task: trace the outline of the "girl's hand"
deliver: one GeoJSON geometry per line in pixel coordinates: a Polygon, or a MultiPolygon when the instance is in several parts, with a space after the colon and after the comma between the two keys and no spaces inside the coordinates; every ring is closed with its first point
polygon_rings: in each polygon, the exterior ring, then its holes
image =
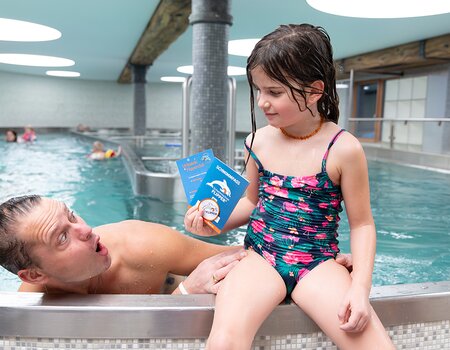
{"type": "Polygon", "coordinates": [[[351,273],[353,269],[353,265],[352,256],[351,254],[346,254],[338,253],[336,257],[336,262],[345,267],[351,273]]]}
{"type": "Polygon", "coordinates": [[[347,332],[361,332],[366,326],[371,316],[371,310],[369,300],[369,293],[365,287],[352,284],[349,290],[346,294],[342,302],[338,312],[338,317],[341,323],[340,329],[347,332]]]}
{"type": "Polygon", "coordinates": [[[189,208],[185,215],[184,220],[184,225],[186,230],[194,234],[202,236],[213,236],[218,234],[214,230],[204,223],[203,215],[203,211],[199,211],[197,207],[193,206],[194,207],[189,208]]]}

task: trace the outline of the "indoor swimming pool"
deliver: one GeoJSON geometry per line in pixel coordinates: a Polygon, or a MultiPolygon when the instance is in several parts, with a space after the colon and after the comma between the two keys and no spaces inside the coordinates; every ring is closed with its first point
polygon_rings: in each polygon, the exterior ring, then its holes
{"type": "MultiPolygon", "coordinates": [[[[7,144],[0,140],[0,202],[14,196],[29,194],[38,194],[64,201],[92,226],[128,219],[139,219],[161,223],[183,231],[183,218],[187,203],[164,203],[158,200],[134,195],[126,170],[120,158],[106,161],[93,161],[86,158],[91,148],[91,142],[67,133],[41,134],[36,144],[7,144]]],[[[377,253],[373,278],[374,285],[386,285],[429,282],[450,280],[450,187],[450,174],[441,173],[380,162],[369,162],[372,207],[378,234],[377,253]]],[[[17,278],[0,267],[0,291],[15,291],[20,283],[17,278]]],[[[241,229],[210,239],[221,244],[241,244],[246,230],[241,229]]],[[[340,247],[343,252],[349,252],[349,229],[343,212],[339,231],[340,247]]],[[[158,155],[169,147],[168,154],[179,152],[174,144],[161,143],[157,150],[152,149],[146,155],[158,155]]]]}

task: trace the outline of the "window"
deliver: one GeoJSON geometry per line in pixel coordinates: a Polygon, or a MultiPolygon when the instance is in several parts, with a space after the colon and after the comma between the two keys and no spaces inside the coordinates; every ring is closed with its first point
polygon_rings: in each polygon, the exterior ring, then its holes
{"type": "MultiPolygon", "coordinates": [[[[355,83],[355,91],[356,97],[354,105],[354,118],[359,118],[364,119],[368,118],[372,119],[377,118],[381,118],[382,114],[382,107],[383,93],[384,89],[382,80],[377,80],[373,81],[363,81],[355,83]]],[[[380,122],[375,120],[371,121],[362,120],[354,122],[351,129],[352,132],[355,136],[364,141],[379,141],[380,137],[380,122]]]]}

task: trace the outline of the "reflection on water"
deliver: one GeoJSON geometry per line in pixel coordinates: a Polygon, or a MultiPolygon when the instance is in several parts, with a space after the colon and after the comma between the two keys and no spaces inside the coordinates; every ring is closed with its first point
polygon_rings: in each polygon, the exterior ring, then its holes
{"type": "MultiPolygon", "coordinates": [[[[0,143],[0,198],[2,202],[12,196],[35,193],[64,201],[92,226],[128,219],[139,219],[161,223],[182,231],[186,203],[169,204],[141,196],[134,195],[125,169],[120,158],[100,162],[87,159],[91,143],[66,134],[39,135],[39,141],[32,145],[0,143]]],[[[374,273],[374,285],[450,280],[450,175],[378,162],[370,162],[371,198],[373,212],[378,231],[377,254],[374,273]]],[[[210,241],[222,244],[242,244],[246,228],[240,229],[214,237],[210,241]]],[[[176,154],[181,150],[175,145],[166,145],[164,141],[155,152],[148,144],[140,151],[149,156],[176,154]]],[[[17,278],[0,268],[0,290],[16,290],[19,283],[17,278]]],[[[340,246],[342,251],[349,252],[349,228],[344,211],[340,225],[340,246]]]]}

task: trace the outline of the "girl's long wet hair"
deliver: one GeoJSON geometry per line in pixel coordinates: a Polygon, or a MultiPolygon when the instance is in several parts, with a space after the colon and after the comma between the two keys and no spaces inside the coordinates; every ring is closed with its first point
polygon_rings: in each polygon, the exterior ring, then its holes
{"type": "MultiPolygon", "coordinates": [[[[263,37],[256,45],[247,61],[247,76],[250,87],[250,97],[252,132],[250,150],[252,147],[256,129],[254,85],[251,72],[254,68],[259,67],[264,70],[268,77],[288,87],[294,99],[301,108],[296,96],[300,95],[306,101],[306,93],[314,89],[309,85],[315,81],[320,80],[325,84],[322,95],[317,104],[318,111],[321,117],[329,121],[338,122],[339,114],[338,105],[339,101],[336,89],[336,75],[333,60],[333,53],[329,35],[322,27],[305,24],[291,24],[280,26],[274,31],[263,37]]],[[[244,164],[246,168],[249,156],[244,164]]]]}

